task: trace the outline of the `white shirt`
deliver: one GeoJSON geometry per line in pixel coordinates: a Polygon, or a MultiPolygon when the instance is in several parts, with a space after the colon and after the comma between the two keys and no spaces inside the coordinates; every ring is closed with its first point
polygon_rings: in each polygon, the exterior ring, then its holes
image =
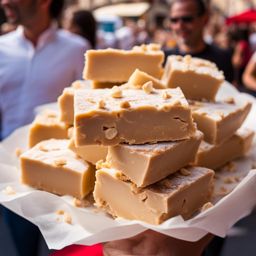
{"type": "Polygon", "coordinates": [[[16,128],[29,123],[33,120],[34,116],[33,110],[37,106],[46,103],[56,101],[57,97],[62,93],[63,88],[69,86],[73,81],[81,78],[84,64],[84,53],[89,48],[89,44],[82,38],[65,31],[57,29],[56,25],[52,25],[49,29],[42,33],[38,41],[36,48],[24,36],[23,28],[19,27],[16,31],[12,32],[0,37],[0,110],[2,121],[2,138],[6,137],[16,128]]]}

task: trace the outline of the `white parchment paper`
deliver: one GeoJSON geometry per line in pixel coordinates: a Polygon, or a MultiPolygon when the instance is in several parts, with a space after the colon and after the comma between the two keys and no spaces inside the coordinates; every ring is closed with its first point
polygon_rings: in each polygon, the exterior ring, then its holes
{"type": "MultiPolygon", "coordinates": [[[[102,242],[130,237],[135,235],[147,229],[151,229],[173,237],[189,241],[197,241],[209,232],[216,235],[224,237],[227,233],[230,227],[241,218],[249,214],[255,205],[256,201],[256,168],[256,145],[255,141],[252,149],[247,156],[239,159],[230,163],[218,171],[215,188],[215,196],[212,201],[215,206],[203,212],[195,214],[193,218],[185,221],[179,216],[170,219],[159,225],[152,225],[144,223],[140,221],[130,221],[122,219],[113,219],[108,215],[102,212],[96,210],[94,206],[83,208],[74,206],[72,202],[73,198],[69,196],[60,197],[46,192],[33,189],[20,183],[20,172],[18,166],[18,160],[14,153],[17,148],[25,149],[27,144],[28,126],[16,130],[11,136],[1,143],[0,148],[0,201],[3,205],[37,225],[42,233],[50,249],[60,249],[71,244],[84,244],[89,245],[102,242]],[[71,215],[72,221],[72,225],[60,220],[61,216],[56,213],[58,210],[62,210],[71,215]],[[7,186],[11,186],[15,190],[15,194],[9,195],[3,192],[7,186]],[[238,181],[230,183],[225,182],[225,177],[236,177],[238,181]]],[[[253,109],[243,125],[256,131],[256,102],[254,98],[248,95],[238,93],[231,85],[225,84],[221,88],[217,98],[222,99],[232,96],[241,100],[249,101],[253,102],[253,109]]]]}

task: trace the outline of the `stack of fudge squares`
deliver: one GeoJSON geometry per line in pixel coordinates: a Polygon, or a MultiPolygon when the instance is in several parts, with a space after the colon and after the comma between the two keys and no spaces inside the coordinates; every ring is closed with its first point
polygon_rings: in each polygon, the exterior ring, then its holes
{"type": "Polygon", "coordinates": [[[87,51],[83,81],[75,81],[71,86],[65,89],[58,99],[59,111],[46,111],[39,114],[31,125],[29,133],[29,149],[20,156],[22,182],[30,186],[60,195],[69,195],[82,200],[93,191],[95,205],[113,216],[144,221],[153,224],[158,224],[178,214],[187,219],[212,199],[214,170],[233,159],[245,155],[252,143],[253,132],[239,129],[250,110],[250,103],[240,103],[231,98],[226,102],[215,102],[215,96],[224,79],[223,75],[212,62],[195,58],[176,56],[169,56],[163,70],[162,66],[164,55],[158,45],[150,44],[135,47],[129,51],[111,49],[87,51]],[[90,85],[86,80],[90,80],[90,85]]]}

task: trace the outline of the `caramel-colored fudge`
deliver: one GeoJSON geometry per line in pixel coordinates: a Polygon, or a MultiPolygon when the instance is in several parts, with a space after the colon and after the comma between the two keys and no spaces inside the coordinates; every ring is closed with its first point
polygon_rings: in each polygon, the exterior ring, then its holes
{"type": "Polygon", "coordinates": [[[121,90],[117,87],[112,89],[84,90],[77,90],[75,94],[75,112],[74,135],[75,143],[77,146],[101,144],[104,145],[116,145],[122,142],[133,144],[137,144],[152,143],[160,141],[174,141],[189,138],[195,133],[195,126],[192,119],[191,110],[180,88],[148,91],[133,89],[121,90]]]}
{"type": "Polygon", "coordinates": [[[60,119],[61,121],[67,123],[65,124],[73,125],[74,119],[74,93],[76,89],[90,89],[88,83],[86,83],[83,81],[75,81],[71,86],[64,89],[62,93],[58,98],[58,105],[60,112],[60,119]]]}
{"type": "Polygon", "coordinates": [[[144,187],[154,183],[164,178],[190,163],[194,159],[203,136],[201,132],[197,131],[195,135],[188,139],[175,142],[163,142],[155,144],[135,145],[130,145],[122,144],[115,146],[109,147],[107,159],[111,167],[121,171],[134,183],[139,187],[144,187]]]}
{"type": "Polygon", "coordinates": [[[97,206],[104,209],[114,217],[120,217],[133,220],[139,220],[153,224],[159,224],[168,219],[177,215],[181,215],[186,219],[188,218],[203,205],[210,200],[212,189],[214,172],[212,170],[200,167],[192,167],[188,168],[184,168],[180,171],[167,177],[167,178],[145,188],[137,188],[136,185],[125,179],[121,172],[114,169],[105,168],[97,170],[96,175],[96,180],[94,192],[94,197],[97,206]]]}
{"type": "Polygon", "coordinates": [[[199,149],[194,162],[194,165],[201,166],[213,169],[217,168],[238,157],[244,156],[250,148],[252,144],[254,134],[255,133],[247,129],[240,128],[233,136],[221,144],[217,145],[213,145],[205,142],[205,141],[202,142],[199,149]]]}
{"type": "Polygon", "coordinates": [[[132,87],[138,88],[142,88],[143,85],[148,82],[151,81],[154,88],[159,89],[163,89],[167,87],[160,81],[161,80],[155,78],[144,72],[139,70],[140,69],[136,69],[132,74],[129,79],[128,82],[128,84],[132,87]]]}
{"type": "Polygon", "coordinates": [[[68,149],[69,140],[60,140],[50,139],[52,140],[43,141],[39,143],[34,147],[24,153],[20,157],[21,173],[22,183],[36,188],[60,195],[70,195],[80,199],[84,198],[87,194],[93,190],[95,179],[95,171],[92,165],[89,164],[85,161],[75,155],[72,151],[68,149]]]}
{"type": "Polygon", "coordinates": [[[190,102],[192,113],[194,120],[197,124],[198,129],[204,133],[204,140],[211,144],[219,144],[230,138],[235,132],[243,123],[249,112],[251,108],[251,103],[247,102],[248,103],[236,102],[235,101],[230,103],[222,102],[211,103],[203,102],[190,102]]]}
{"type": "Polygon", "coordinates": [[[31,125],[29,129],[29,147],[32,147],[38,143],[38,142],[52,138],[59,139],[64,139],[68,138],[68,128],[70,127],[63,122],[59,121],[59,116],[57,112],[52,110],[47,110],[37,115],[35,119],[31,125]]]}
{"type": "Polygon", "coordinates": [[[185,56],[185,57],[173,55],[168,57],[164,72],[162,79],[162,82],[168,86],[166,87],[174,88],[179,86],[182,90],[187,99],[200,100],[204,99],[206,100],[213,101],[220,86],[224,79],[223,73],[217,69],[216,65],[208,61],[197,58],[191,58],[191,56],[185,56]]]}
{"type": "Polygon", "coordinates": [[[75,145],[74,141],[75,140],[71,139],[69,145],[69,149],[70,149],[83,159],[95,165],[98,161],[103,160],[103,162],[106,158],[108,150],[108,147],[100,145],[92,145],[82,146],[80,147],[75,145]]]}
{"type": "Polygon", "coordinates": [[[126,82],[134,71],[137,68],[153,76],[153,77],[160,78],[163,72],[162,65],[164,58],[164,53],[160,49],[160,45],[151,44],[147,45],[137,46],[130,50],[109,49],[99,50],[88,50],[85,55],[85,66],[83,74],[84,79],[94,80],[100,82],[126,82]]]}
{"type": "Polygon", "coordinates": [[[119,86],[123,83],[104,82],[94,81],[92,81],[92,87],[93,89],[97,89],[112,88],[114,86],[119,86]]]}

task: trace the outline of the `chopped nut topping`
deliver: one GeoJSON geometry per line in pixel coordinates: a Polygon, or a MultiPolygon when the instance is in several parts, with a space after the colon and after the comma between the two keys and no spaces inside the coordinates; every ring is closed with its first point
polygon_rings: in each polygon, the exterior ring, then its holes
{"type": "Polygon", "coordinates": [[[153,82],[151,81],[150,81],[146,82],[146,83],[142,85],[142,89],[143,89],[145,93],[150,94],[153,92],[153,82]]]}
{"type": "Polygon", "coordinates": [[[65,211],[64,210],[60,210],[60,209],[56,211],[56,214],[59,215],[64,215],[65,211]]]}
{"type": "Polygon", "coordinates": [[[114,98],[122,98],[122,91],[118,86],[114,86],[113,88],[112,86],[111,92],[111,96],[114,98]]]}
{"type": "Polygon", "coordinates": [[[63,217],[64,222],[69,223],[67,224],[72,224],[72,219],[71,215],[65,212],[64,215],[64,219],[63,217]]]}
{"type": "Polygon", "coordinates": [[[48,149],[43,145],[40,145],[39,148],[40,151],[47,152],[50,150],[48,149]]]}
{"type": "Polygon", "coordinates": [[[63,166],[67,164],[67,161],[64,159],[58,159],[54,161],[54,164],[58,167],[59,167],[63,166]]]}
{"type": "Polygon", "coordinates": [[[17,157],[21,157],[19,156],[23,153],[23,149],[19,148],[16,148],[15,150],[15,154],[17,157]]]}
{"type": "Polygon", "coordinates": [[[109,128],[105,130],[105,138],[110,140],[116,137],[118,133],[116,128],[109,128]]]}
{"type": "Polygon", "coordinates": [[[203,212],[210,208],[214,206],[211,202],[208,202],[204,204],[201,209],[201,212],[203,212]]]}
{"type": "Polygon", "coordinates": [[[12,195],[16,194],[16,192],[11,186],[7,186],[2,192],[7,195],[12,195]]]}
{"type": "Polygon", "coordinates": [[[180,106],[181,104],[181,102],[180,101],[176,99],[172,104],[174,105],[172,106],[180,106]]]}
{"type": "Polygon", "coordinates": [[[96,168],[97,170],[103,168],[110,168],[110,163],[109,162],[105,162],[102,160],[100,160],[96,162],[96,168]]]}
{"type": "Polygon", "coordinates": [[[98,103],[98,108],[103,109],[104,109],[106,105],[105,101],[101,99],[98,103]]]}
{"type": "Polygon", "coordinates": [[[180,174],[184,176],[188,176],[192,173],[190,171],[184,168],[180,169],[180,174]]]}
{"type": "Polygon", "coordinates": [[[227,98],[223,101],[229,104],[234,104],[235,102],[234,98],[232,97],[228,97],[230,98],[227,98]]]}
{"type": "Polygon", "coordinates": [[[82,205],[82,201],[76,198],[74,198],[73,201],[73,205],[76,207],[81,207],[82,205]]]}
{"type": "Polygon", "coordinates": [[[171,98],[171,95],[167,93],[169,92],[164,91],[162,95],[163,99],[166,99],[164,100],[171,98]]]}
{"type": "Polygon", "coordinates": [[[76,89],[80,89],[81,88],[81,84],[80,81],[77,81],[73,82],[71,86],[76,89]]]}
{"type": "Polygon", "coordinates": [[[123,108],[130,108],[131,107],[129,102],[127,101],[123,101],[120,103],[120,107],[123,108]]]}
{"type": "Polygon", "coordinates": [[[185,55],[183,59],[185,63],[189,64],[190,63],[192,59],[191,55],[186,55],[186,57],[185,55]]]}

